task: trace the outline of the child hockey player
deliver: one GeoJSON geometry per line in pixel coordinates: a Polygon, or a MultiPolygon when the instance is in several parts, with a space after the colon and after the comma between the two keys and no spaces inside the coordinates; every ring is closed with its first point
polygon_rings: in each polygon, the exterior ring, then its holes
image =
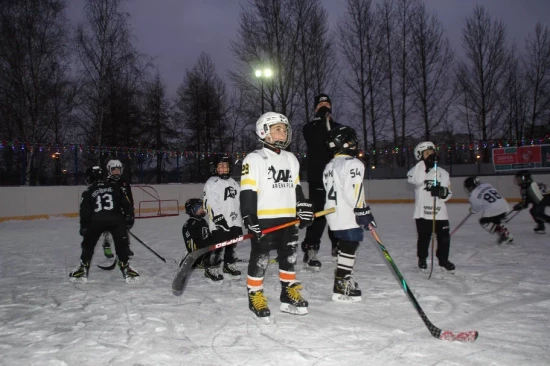
{"type": "Polygon", "coordinates": [[[541,234],[545,234],[545,222],[550,223],[550,216],[545,213],[545,208],[550,205],[550,190],[546,184],[534,182],[530,172],[526,170],[520,170],[515,175],[515,183],[520,187],[521,201],[512,208],[516,211],[519,211],[527,208],[529,204],[533,204],[529,211],[537,225],[534,229],[535,233],[541,234]]]}
{"type": "MultiPolygon", "coordinates": [[[[204,218],[206,213],[203,207],[203,200],[196,198],[186,200],[185,209],[190,218],[183,224],[182,233],[188,253],[208,246],[213,244],[212,237],[209,229],[208,224],[204,218]]],[[[205,269],[205,276],[210,283],[223,284],[223,276],[218,273],[217,265],[213,266],[210,264],[211,251],[197,260],[196,265],[197,267],[205,269]]]]}
{"type": "Polygon", "coordinates": [[[83,237],[81,260],[80,265],[69,275],[71,282],[87,282],[88,272],[97,242],[103,232],[108,231],[113,236],[115,248],[118,258],[119,267],[127,283],[137,282],[139,278],[139,273],[130,267],[128,259],[127,236],[127,228],[132,228],[134,221],[133,209],[117,184],[102,178],[102,172],[99,166],[86,170],[87,180],[92,184],[82,193],[80,207],[80,233],[83,237]]]}
{"type": "Polygon", "coordinates": [[[448,260],[450,249],[450,237],[449,224],[446,206],[446,202],[451,198],[450,181],[448,172],[442,168],[437,167],[437,184],[434,186],[435,171],[434,167],[437,159],[435,152],[435,146],[432,142],[426,141],[418,144],[414,150],[414,156],[419,161],[407,174],[409,183],[415,185],[415,206],[414,217],[418,235],[417,246],[418,266],[423,272],[427,267],[426,261],[433,229],[434,196],[436,205],[435,210],[435,232],[437,239],[437,248],[436,255],[439,261],[439,266],[449,271],[455,271],[455,265],[448,260]]]}
{"type": "Polygon", "coordinates": [[[480,225],[491,233],[498,234],[498,243],[501,244],[513,241],[513,238],[506,227],[501,222],[506,216],[509,211],[509,207],[508,203],[490,183],[481,183],[477,177],[473,176],[465,179],[464,183],[464,187],[469,196],[469,200],[471,204],[470,212],[474,214],[478,212],[482,211],[482,216],[479,221],[480,225]]]}
{"type": "Polygon", "coordinates": [[[334,153],[334,158],[326,165],[323,175],[324,188],[327,193],[324,209],[336,208],[336,213],[327,217],[328,224],[339,244],[339,251],[334,283],[332,300],[339,302],[361,302],[361,292],[352,277],[352,273],[356,258],[356,251],[363,238],[363,228],[368,229],[369,224],[377,227],[369,207],[365,203],[363,182],[364,176],[364,165],[357,157],[357,136],[354,129],[344,126],[333,128],[329,133],[327,142],[329,150],[334,153]]]}
{"type": "MultiPolygon", "coordinates": [[[[208,214],[208,222],[214,244],[233,239],[242,235],[239,195],[240,188],[236,181],[230,177],[231,161],[228,156],[218,155],[213,159],[212,173],[215,175],[209,178],[204,187],[204,205],[205,209],[208,214]]],[[[241,278],[241,273],[236,267],[235,249],[235,245],[231,245],[217,249],[212,256],[212,265],[219,265],[221,251],[224,250],[224,261],[223,272],[231,278],[237,280],[241,278]]]]}
{"type": "Polygon", "coordinates": [[[269,322],[270,311],[264,292],[264,277],[271,249],[276,249],[279,260],[279,278],[281,283],[280,306],[281,311],[299,315],[307,314],[308,302],[300,295],[301,285],[296,279],[296,248],[298,244],[298,227],[292,226],[262,236],[262,230],[291,221],[298,216],[301,229],[312,224],[314,218],[312,204],[305,199],[300,183],[299,174],[299,162],[294,155],[284,150],[291,142],[291,127],[288,120],[284,115],[273,112],[267,112],[260,117],[256,123],[256,133],[264,147],[247,155],[243,162],[242,169],[240,203],[242,216],[248,232],[252,234],[250,259],[248,268],[247,287],[250,310],[265,322],[269,322]]]}
{"type": "MultiPolygon", "coordinates": [[[[118,160],[109,160],[107,164],[108,179],[113,182],[117,183],[122,190],[129,201],[132,208],[132,210],[134,206],[134,202],[131,188],[130,184],[121,178],[123,171],[123,167],[122,163],[118,160]]],[[[110,240],[109,241],[110,236],[108,232],[104,232],[104,241],[103,246],[104,254],[108,259],[113,257],[110,240]]],[[[128,241],[128,251],[130,257],[134,255],[130,248],[130,243],[129,234],[127,235],[128,241]]]]}

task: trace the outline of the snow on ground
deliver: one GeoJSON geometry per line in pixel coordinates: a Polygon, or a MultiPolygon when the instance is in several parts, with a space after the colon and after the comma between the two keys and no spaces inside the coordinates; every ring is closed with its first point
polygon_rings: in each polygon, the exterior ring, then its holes
{"type": "MultiPolygon", "coordinates": [[[[446,342],[432,337],[388,267],[372,237],[367,233],[358,253],[355,276],[363,291],[363,302],[355,304],[342,304],[331,301],[335,264],[331,261],[329,240],[325,235],[320,255],[323,266],[319,274],[302,270],[301,255],[298,276],[304,286],[303,294],[310,304],[308,315],[300,317],[278,312],[280,287],[276,265],[270,264],[267,270],[265,291],[272,311],[272,324],[266,326],[255,320],[248,308],[244,276],[247,264],[239,263],[244,279],[217,286],[206,283],[200,270],[193,273],[182,297],[171,294],[171,283],[179,260],[185,252],[180,229],[187,215],[137,221],[132,232],[167,259],[166,265],[135,240],[131,246],[136,255],[132,263],[141,273],[141,283],[127,285],[118,270],[104,271],[94,265],[109,263],[98,244],[88,284],[71,284],[67,275],[78,263],[80,250],[77,219],[57,219],[0,223],[0,365],[385,365],[548,365],[550,325],[550,234],[536,235],[528,212],[523,212],[508,224],[516,243],[498,246],[495,237],[484,231],[473,216],[452,238],[451,259],[458,267],[455,275],[441,273],[437,267],[431,279],[417,270],[415,231],[411,205],[374,205],[372,210],[379,225],[378,233],[429,319],[440,328],[453,331],[479,330],[480,336],[475,343],[446,342]]],[[[449,205],[452,227],[466,215],[468,205],[449,205]]],[[[237,253],[240,258],[248,258],[249,242],[238,244],[237,253]]]]}

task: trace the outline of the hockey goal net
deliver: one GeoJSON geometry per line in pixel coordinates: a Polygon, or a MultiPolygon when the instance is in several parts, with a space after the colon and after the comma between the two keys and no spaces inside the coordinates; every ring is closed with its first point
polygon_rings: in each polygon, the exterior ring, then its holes
{"type": "Polygon", "coordinates": [[[155,188],[151,186],[138,185],[136,186],[132,186],[143,191],[144,200],[139,201],[136,214],[136,218],[153,218],[171,216],[179,216],[179,204],[178,200],[162,200],[155,188]]]}

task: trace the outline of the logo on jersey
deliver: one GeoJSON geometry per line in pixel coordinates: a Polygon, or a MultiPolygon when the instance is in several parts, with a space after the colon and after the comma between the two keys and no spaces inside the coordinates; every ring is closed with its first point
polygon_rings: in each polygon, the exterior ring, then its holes
{"type": "Polygon", "coordinates": [[[425,184],[425,188],[423,188],[427,191],[431,191],[431,190],[433,186],[434,181],[432,180],[425,180],[424,183],[425,184]]]}
{"type": "Polygon", "coordinates": [[[294,187],[290,170],[286,169],[282,170],[276,170],[274,166],[270,166],[268,169],[268,179],[274,180],[273,188],[290,188],[294,187]]]}
{"type": "Polygon", "coordinates": [[[224,201],[227,200],[228,196],[230,198],[235,198],[237,193],[236,189],[234,187],[230,186],[225,188],[224,197],[224,201]]]}
{"type": "Polygon", "coordinates": [[[231,212],[230,216],[233,221],[234,221],[236,220],[238,215],[237,214],[236,212],[231,212]]]}

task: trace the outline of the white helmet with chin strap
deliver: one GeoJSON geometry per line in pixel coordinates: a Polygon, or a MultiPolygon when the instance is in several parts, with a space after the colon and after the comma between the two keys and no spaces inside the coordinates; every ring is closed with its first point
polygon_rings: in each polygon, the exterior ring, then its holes
{"type": "Polygon", "coordinates": [[[432,142],[428,141],[425,141],[420,143],[415,147],[414,151],[414,155],[417,161],[423,160],[423,152],[430,149],[435,151],[436,150],[435,146],[432,142]]]}
{"type": "Polygon", "coordinates": [[[120,178],[120,177],[123,173],[123,167],[122,163],[118,160],[109,160],[107,164],[108,177],[111,178],[113,177],[120,178]],[[112,173],[113,169],[117,169],[116,168],[120,169],[120,175],[113,175],[112,173]]]}
{"type": "Polygon", "coordinates": [[[279,113],[273,112],[267,112],[258,119],[256,123],[256,134],[262,143],[266,144],[275,148],[281,149],[285,149],[290,144],[292,136],[291,126],[287,118],[283,115],[279,113]],[[287,135],[285,141],[275,141],[269,142],[265,139],[270,136],[270,128],[273,124],[284,123],[287,127],[287,135]]]}

